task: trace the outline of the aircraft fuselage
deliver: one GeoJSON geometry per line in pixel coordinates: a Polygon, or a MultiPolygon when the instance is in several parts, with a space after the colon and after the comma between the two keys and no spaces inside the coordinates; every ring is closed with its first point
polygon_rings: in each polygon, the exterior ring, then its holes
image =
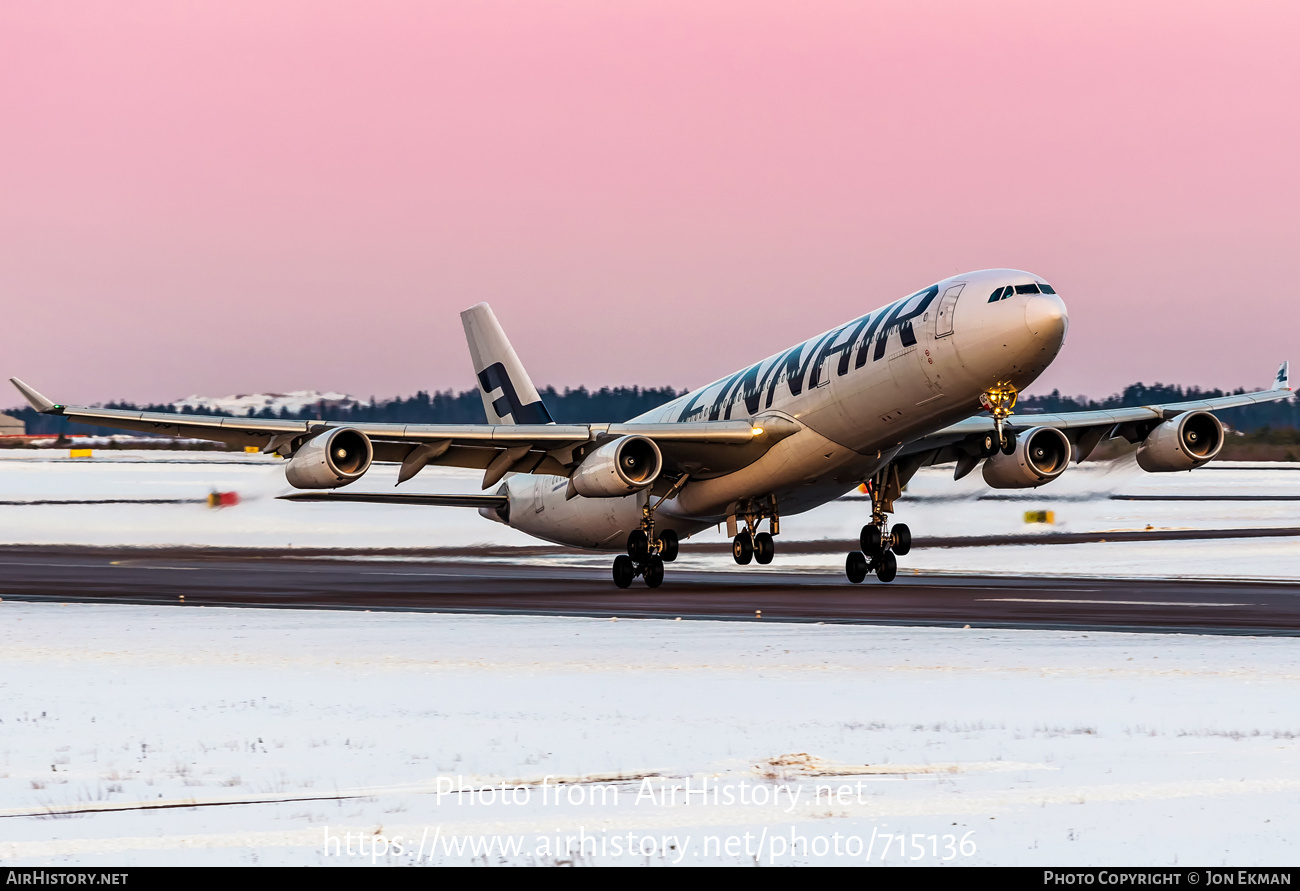
{"type": "MultiPolygon", "coordinates": [[[[799,431],[775,444],[763,457],[738,471],[696,478],[656,510],[659,524],[683,537],[720,522],[749,500],[775,498],[783,515],[797,514],[839,497],[887,463],[903,444],[981,412],[980,395],[1001,382],[1021,390],[1039,376],[1059,353],[1069,324],[1064,302],[1042,279],[1022,271],[998,269],[951,277],[850,321],[632,419],[629,423],[689,423],[780,416],[798,422],[799,431]]],[[[574,546],[620,550],[641,519],[648,491],[619,498],[567,498],[567,478],[517,473],[504,482],[510,498],[509,525],[540,538],[574,546]]]]}

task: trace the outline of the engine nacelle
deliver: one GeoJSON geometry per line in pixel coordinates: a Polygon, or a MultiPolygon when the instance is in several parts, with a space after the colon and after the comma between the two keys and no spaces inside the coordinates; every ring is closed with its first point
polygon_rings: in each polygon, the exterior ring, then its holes
{"type": "Polygon", "coordinates": [[[373,457],[373,448],[368,436],[353,428],[339,427],[317,435],[295,451],[286,468],[286,478],[293,487],[309,489],[336,488],[349,484],[362,476],[371,465],[373,457]]]}
{"type": "Polygon", "coordinates": [[[985,482],[993,488],[1026,488],[1039,486],[1058,478],[1068,466],[1071,455],[1071,445],[1064,433],[1052,427],[1036,427],[1017,435],[1015,448],[1011,455],[998,452],[985,460],[982,471],[985,482]]]}
{"type": "Polygon", "coordinates": [[[1137,463],[1147,472],[1167,472],[1189,470],[1204,465],[1218,454],[1225,441],[1223,425],[1215,415],[1202,411],[1182,413],[1163,423],[1147,436],[1137,454],[1137,463]]]}
{"type": "Polygon", "coordinates": [[[589,454],[572,474],[571,481],[578,494],[590,498],[621,497],[651,486],[662,470],[662,457],[659,448],[651,439],[637,435],[628,435],[604,444],[589,454]]]}

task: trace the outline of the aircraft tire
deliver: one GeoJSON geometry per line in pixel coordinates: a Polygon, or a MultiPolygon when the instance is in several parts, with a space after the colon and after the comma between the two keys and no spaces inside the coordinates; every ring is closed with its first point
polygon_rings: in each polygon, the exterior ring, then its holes
{"type": "Polygon", "coordinates": [[[906,556],[910,551],[912,540],[910,529],[906,524],[894,524],[892,533],[893,545],[892,550],[898,556],[906,556]]]}
{"type": "Polygon", "coordinates": [[[762,532],[755,535],[753,544],[755,560],[760,564],[768,564],[772,562],[775,552],[775,544],[773,538],[770,533],[762,532]]]}
{"type": "Polygon", "coordinates": [[[876,560],[875,571],[877,576],[881,582],[887,583],[891,582],[895,579],[897,572],[897,560],[893,552],[886,551],[876,560]]]}
{"type": "Polygon", "coordinates": [[[1014,454],[1017,440],[1015,431],[1006,431],[1001,448],[1002,453],[1009,456],[1014,454]]]}
{"type": "Polygon", "coordinates": [[[613,565],[613,580],[617,587],[624,589],[629,588],[635,576],[635,566],[631,557],[627,555],[620,555],[615,558],[613,565]]]}
{"type": "Polygon", "coordinates": [[[629,534],[627,542],[627,552],[634,563],[644,563],[649,553],[649,539],[645,531],[641,529],[635,529],[629,534]]]}
{"type": "Polygon", "coordinates": [[[664,531],[660,534],[661,548],[659,555],[664,562],[673,562],[679,554],[679,541],[677,533],[670,529],[664,531]]]}
{"type": "Polygon", "coordinates": [[[653,588],[657,588],[662,584],[664,576],[664,561],[657,555],[651,555],[648,560],[644,573],[644,580],[648,587],[653,588]]]}
{"type": "Polygon", "coordinates": [[[859,544],[862,552],[868,559],[876,559],[882,551],[881,532],[879,525],[869,524],[862,527],[859,544]]]}
{"type": "Polygon", "coordinates": [[[863,553],[859,552],[850,552],[847,557],[846,562],[846,575],[849,581],[854,584],[860,584],[865,580],[868,570],[868,564],[867,559],[863,553]]]}
{"type": "Polygon", "coordinates": [[[750,563],[754,554],[754,546],[748,533],[742,532],[733,539],[733,556],[737,564],[742,565],[746,565],[750,563]]]}

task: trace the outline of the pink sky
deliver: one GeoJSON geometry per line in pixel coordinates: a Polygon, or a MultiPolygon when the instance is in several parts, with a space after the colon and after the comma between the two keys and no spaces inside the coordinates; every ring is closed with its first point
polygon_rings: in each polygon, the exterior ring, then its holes
{"type": "Polygon", "coordinates": [[[19,375],[64,402],[313,388],[379,396],[473,386],[458,310],[489,300],[538,383],[696,386],[954,272],[1002,265],[1030,269],[1056,285],[1072,313],[1067,348],[1037,388],[1103,396],[1134,380],[1225,386],[1266,385],[1281,358],[1299,359],[1300,309],[1289,267],[1300,237],[1300,4],[1167,2],[999,3],[395,2],[28,3],[0,8],[0,297],[6,310],[2,376],[19,375]]]}

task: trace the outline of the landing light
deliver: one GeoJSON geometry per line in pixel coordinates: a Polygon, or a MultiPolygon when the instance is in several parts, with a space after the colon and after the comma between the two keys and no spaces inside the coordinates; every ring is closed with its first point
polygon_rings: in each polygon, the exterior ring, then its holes
{"type": "Polygon", "coordinates": [[[762,427],[753,427],[751,430],[752,435],[757,436],[762,435],[764,431],[762,427]]]}

